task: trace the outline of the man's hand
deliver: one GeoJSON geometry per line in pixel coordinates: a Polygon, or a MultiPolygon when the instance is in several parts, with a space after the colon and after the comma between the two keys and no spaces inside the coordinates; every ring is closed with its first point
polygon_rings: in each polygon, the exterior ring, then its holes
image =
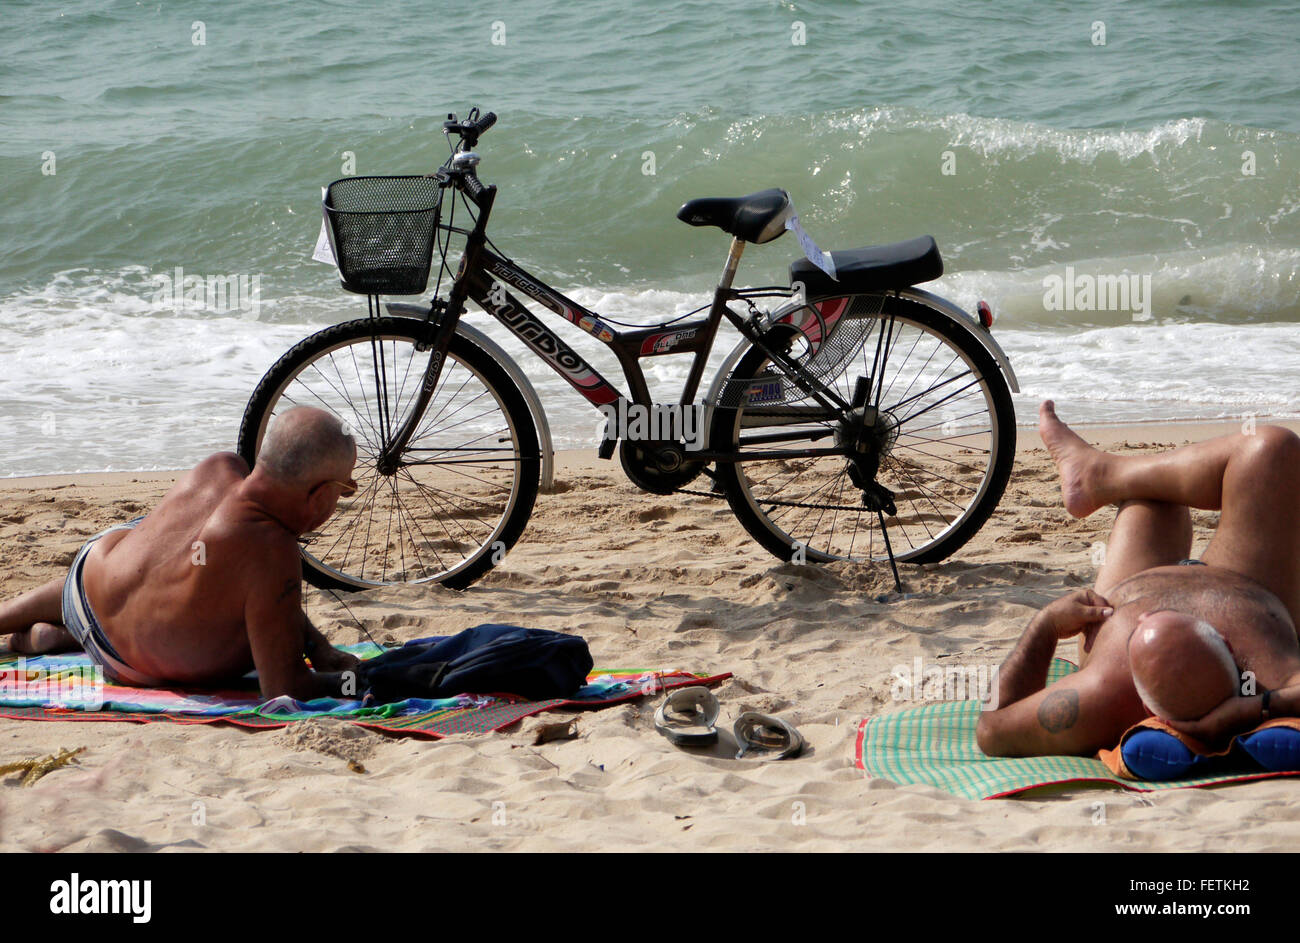
{"type": "Polygon", "coordinates": [[[1080,589],[1054,601],[1041,610],[1038,617],[1058,640],[1071,637],[1082,632],[1084,636],[1084,651],[1090,651],[1098,629],[1103,621],[1112,615],[1114,610],[1104,598],[1091,589],[1080,589]]]}
{"type": "Polygon", "coordinates": [[[307,653],[314,671],[321,672],[340,672],[349,671],[356,672],[361,663],[359,658],[352,654],[341,651],[326,643],[317,645],[307,653]]]}
{"type": "Polygon", "coordinates": [[[338,650],[329,641],[310,621],[304,612],[302,622],[304,637],[304,653],[310,660],[314,671],[321,672],[338,672],[351,671],[355,673],[361,661],[355,656],[338,650]]]}
{"type": "Polygon", "coordinates": [[[1223,746],[1230,737],[1253,728],[1262,722],[1262,696],[1240,696],[1235,694],[1226,699],[1202,718],[1192,721],[1181,721],[1165,720],[1175,729],[1196,739],[1209,746],[1223,746]]]}

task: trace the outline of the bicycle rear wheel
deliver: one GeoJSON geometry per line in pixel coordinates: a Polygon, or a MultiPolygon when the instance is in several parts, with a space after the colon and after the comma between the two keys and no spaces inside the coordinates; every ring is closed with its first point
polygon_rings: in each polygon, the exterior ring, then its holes
{"type": "Polygon", "coordinates": [[[355,590],[390,584],[436,582],[463,589],[500,561],[519,537],[532,511],[539,485],[540,457],[535,426],[525,400],[506,373],[489,354],[461,335],[454,335],[433,395],[395,469],[383,472],[376,460],[414,405],[428,365],[432,325],[416,319],[386,317],[345,322],[308,337],[282,356],[259,383],[245,410],[237,451],[252,467],[270,422],[278,413],[299,405],[320,407],[338,416],[358,443],[357,494],[341,500],[335,516],[303,540],[304,578],[317,587],[355,590]]]}
{"type": "Polygon", "coordinates": [[[884,518],[895,558],[919,563],[943,560],[967,542],[987,520],[1004,492],[1015,454],[1014,411],[1008,386],[994,358],[969,331],[929,307],[890,295],[874,294],[819,301],[803,329],[779,323],[766,336],[778,339],[805,372],[849,402],[864,388],[875,418],[856,425],[832,417],[791,380],[787,371],[756,346],[742,355],[722,389],[712,419],[711,449],[739,454],[738,462],[718,462],[718,472],[733,512],[756,541],[783,560],[887,560],[887,552],[876,511],[864,505],[864,479],[883,485],[893,496],[897,512],[884,518]],[[848,456],[809,454],[842,445],[866,425],[869,458],[855,470],[848,456]]]}

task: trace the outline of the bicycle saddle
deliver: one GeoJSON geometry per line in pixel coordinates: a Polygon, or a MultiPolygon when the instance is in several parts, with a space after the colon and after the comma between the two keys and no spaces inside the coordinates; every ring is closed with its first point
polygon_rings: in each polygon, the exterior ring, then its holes
{"type": "Polygon", "coordinates": [[[693,226],[715,226],[744,241],[759,244],[771,241],[784,233],[784,225],[792,210],[790,199],[785,190],[773,188],[742,197],[728,198],[701,198],[688,201],[678,211],[677,218],[693,226]]]}
{"type": "Polygon", "coordinates": [[[891,244],[830,252],[838,277],[834,280],[806,259],[799,259],[790,265],[791,282],[803,282],[808,297],[856,291],[901,288],[938,278],[943,272],[943,263],[933,236],[928,235],[891,244]]]}

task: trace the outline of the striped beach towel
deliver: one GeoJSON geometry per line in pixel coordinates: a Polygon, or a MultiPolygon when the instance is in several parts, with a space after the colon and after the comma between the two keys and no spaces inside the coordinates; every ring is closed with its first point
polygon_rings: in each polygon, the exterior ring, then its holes
{"type": "MultiPolygon", "coordinates": [[[[27,658],[0,655],[0,718],[33,720],[165,722],[193,724],[228,723],[249,728],[275,729],[306,718],[335,717],[377,730],[438,738],[456,733],[487,732],[501,729],[542,711],[560,708],[596,708],[688,685],[711,684],[730,678],[730,673],[709,676],[680,670],[600,669],[589,673],[586,685],[571,697],[531,702],[520,698],[469,694],[438,700],[413,699],[376,706],[362,706],[361,701],[323,698],[302,703],[286,696],[265,701],[258,696],[255,679],[247,687],[223,691],[137,688],[106,684],[87,656],[79,653],[27,658]]],[[[363,659],[380,653],[370,642],[341,647],[363,659]]]]}
{"type": "MultiPolygon", "coordinates": [[[[980,711],[980,702],[969,700],[936,703],[866,718],[860,723],[856,743],[856,764],[868,778],[883,778],[899,784],[925,784],[967,799],[1001,798],[1039,787],[1065,783],[1109,783],[1135,792],[1186,788],[1297,774],[1293,773],[1249,772],[1214,775],[1159,782],[1126,779],[1112,773],[1099,759],[1068,756],[992,758],[982,753],[976,743],[976,727],[980,711]]],[[[1054,659],[1048,675],[1049,683],[1076,671],[1076,666],[1062,659],[1054,659]]]]}

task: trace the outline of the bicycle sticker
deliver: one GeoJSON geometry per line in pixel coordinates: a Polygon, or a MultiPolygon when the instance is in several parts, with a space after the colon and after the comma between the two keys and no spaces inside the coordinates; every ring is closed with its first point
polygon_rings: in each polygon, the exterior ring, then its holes
{"type": "Polygon", "coordinates": [[[799,223],[797,213],[792,213],[785,223],[785,228],[793,232],[807,259],[833,279],[838,280],[834,263],[829,252],[824,252],[806,232],[799,223]]]}
{"type": "Polygon", "coordinates": [[[748,389],[746,395],[746,404],[752,406],[778,402],[782,401],[782,386],[779,378],[763,381],[756,381],[748,389]]]}

